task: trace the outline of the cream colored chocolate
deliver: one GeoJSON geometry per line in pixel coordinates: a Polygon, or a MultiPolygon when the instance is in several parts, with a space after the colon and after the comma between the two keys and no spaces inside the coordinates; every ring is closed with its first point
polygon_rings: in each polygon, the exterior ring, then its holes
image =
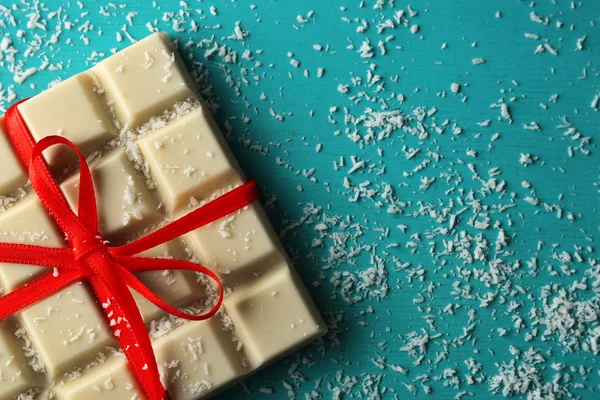
{"type": "MultiPolygon", "coordinates": [[[[245,178],[208,110],[203,104],[167,34],[154,34],[81,73],[18,106],[35,139],[59,133],[77,144],[85,155],[93,159],[90,165],[96,190],[102,235],[114,245],[125,243],[150,232],[243,183],[245,178]]],[[[152,339],[162,379],[173,400],[192,400],[209,397],[273,361],[326,333],[325,325],[289,261],[259,202],[255,202],[221,219],[146,252],[139,256],[187,259],[202,264],[216,272],[226,287],[225,304],[216,316],[207,321],[189,322],[170,317],[136,292],[134,296],[152,339]]],[[[107,321],[86,282],[77,282],[0,323],[0,399],[28,398],[70,400],[140,399],[144,398],[108,326],[117,321],[107,321]]],[[[0,241],[59,247],[65,241],[33,191],[4,131],[0,131],[0,158],[6,162],[0,174],[0,195],[10,199],[0,211],[0,241]]],[[[139,272],[138,276],[147,286],[171,305],[200,313],[215,302],[217,291],[205,277],[183,271],[139,272]]],[[[71,208],[77,208],[78,178],[74,156],[54,147],[43,154],[62,183],[61,188],[71,208]]],[[[45,273],[58,273],[51,269],[25,265],[0,264],[0,287],[6,293],[45,273]]]]}
{"type": "Polygon", "coordinates": [[[0,398],[5,399],[10,399],[36,388],[38,384],[39,377],[37,377],[33,369],[29,364],[29,360],[25,356],[22,350],[20,342],[10,327],[10,322],[2,322],[0,325],[0,375],[2,378],[2,383],[0,386],[0,398]]]}
{"type": "Polygon", "coordinates": [[[221,279],[225,281],[238,278],[237,275],[244,275],[264,269],[265,265],[269,265],[273,259],[278,257],[281,251],[278,247],[278,242],[262,208],[257,201],[200,229],[185,235],[188,243],[195,251],[196,256],[203,265],[210,267],[218,273],[221,279]]]}
{"type": "Polygon", "coordinates": [[[128,368],[126,358],[122,355],[112,356],[107,360],[92,367],[84,372],[80,378],[69,380],[61,385],[55,390],[58,398],[66,400],[102,400],[106,399],[117,400],[121,399],[126,400],[133,399],[140,400],[143,398],[138,385],[128,368]]]}
{"type": "Polygon", "coordinates": [[[295,275],[295,271],[291,270],[284,264],[280,270],[272,271],[268,276],[256,281],[245,290],[235,292],[226,299],[225,307],[227,312],[234,322],[236,335],[244,345],[245,350],[251,364],[257,367],[263,365],[279,356],[282,352],[286,352],[301,344],[311,340],[324,330],[323,322],[310,303],[307,294],[295,275]]]}
{"type": "MultiPolygon", "coordinates": [[[[116,149],[95,162],[90,167],[96,191],[100,226],[100,232],[105,238],[118,244],[136,232],[148,226],[158,218],[157,204],[153,200],[142,178],[135,170],[123,149],[116,149]]],[[[71,207],[75,210],[77,209],[77,199],[79,176],[75,175],[62,184],[62,189],[71,207]]]]}
{"type": "Polygon", "coordinates": [[[97,77],[106,96],[106,101],[115,110],[118,120],[124,125],[134,127],[144,122],[152,116],[160,113],[178,101],[182,101],[195,96],[197,92],[189,75],[170,39],[166,33],[157,33],[149,40],[143,40],[112,56],[92,69],[92,73],[97,77]]]}
{"type": "MultiPolygon", "coordinates": [[[[37,140],[50,135],[58,135],[67,137],[87,156],[115,137],[117,133],[111,118],[106,112],[102,103],[93,86],[92,76],[85,74],[80,74],[66,80],[51,90],[42,93],[20,105],[19,109],[33,136],[37,140]]],[[[45,152],[46,160],[54,167],[66,167],[75,160],[75,153],[62,146],[56,146],[45,152]]]]}
{"type": "Polygon", "coordinates": [[[49,377],[55,378],[90,359],[108,346],[114,346],[112,334],[104,316],[96,304],[95,298],[88,287],[82,283],[76,283],[69,286],[24,310],[20,314],[23,328],[27,331],[32,342],[46,368],[49,377]]]}
{"type": "Polygon", "coordinates": [[[184,400],[197,399],[199,394],[207,395],[218,390],[229,382],[250,371],[244,361],[244,353],[233,346],[232,336],[223,330],[223,323],[217,317],[210,320],[189,323],[184,325],[165,337],[156,341],[155,346],[156,357],[163,375],[163,379],[172,396],[177,399],[184,400]]]}
{"type": "Polygon", "coordinates": [[[4,121],[3,117],[0,117],[0,160],[2,160],[2,172],[0,175],[0,196],[7,195],[18,188],[24,185],[27,181],[27,177],[20,161],[14,152],[4,129],[4,121]]]}
{"type": "MultiPolygon", "coordinates": [[[[17,243],[39,245],[49,247],[60,247],[64,244],[61,236],[50,217],[43,208],[38,198],[34,195],[28,195],[7,211],[0,213],[0,242],[17,243]]],[[[4,291],[11,291],[47,271],[42,267],[17,264],[8,264],[0,263],[0,280],[4,291]]]]}
{"type": "MultiPolygon", "coordinates": [[[[196,277],[194,273],[190,271],[146,271],[138,273],[138,278],[149,288],[156,294],[171,305],[176,307],[188,305],[200,300],[203,298],[203,293],[199,291],[196,282],[196,277]]],[[[172,258],[183,259],[185,258],[183,254],[174,243],[165,243],[140,254],[140,256],[147,257],[172,258]]],[[[152,321],[163,315],[164,311],[159,308],[139,294],[132,290],[132,292],[137,303],[143,318],[147,322],[152,321]]]]}
{"type": "Polygon", "coordinates": [[[166,205],[170,211],[175,211],[189,205],[190,196],[206,196],[216,189],[228,183],[239,185],[242,181],[242,175],[211,116],[207,110],[201,108],[197,108],[173,123],[139,140],[138,144],[145,158],[149,164],[151,174],[156,180],[166,205]]]}

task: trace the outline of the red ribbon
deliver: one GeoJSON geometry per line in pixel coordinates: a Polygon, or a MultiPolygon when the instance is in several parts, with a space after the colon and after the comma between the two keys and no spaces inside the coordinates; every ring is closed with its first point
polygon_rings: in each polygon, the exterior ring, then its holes
{"type": "Polygon", "coordinates": [[[133,257],[138,254],[232,213],[258,199],[258,194],[253,180],[212,201],[181,218],[146,236],[123,246],[110,247],[98,232],[98,219],[94,188],[90,171],[79,149],[67,139],[59,136],[48,136],[36,143],[17,108],[19,102],[10,107],[5,117],[8,134],[21,160],[28,170],[31,184],[43,204],[67,238],[69,247],[63,248],[53,248],[31,245],[0,243],[0,262],[26,264],[55,268],[57,273],[48,273],[1,297],[0,302],[0,320],[5,318],[79,280],[87,280],[94,292],[124,353],[137,380],[148,400],[161,400],[169,398],[161,382],[150,339],[140,313],[128,288],[132,288],[160,308],[177,317],[195,321],[208,319],[217,313],[223,301],[223,289],[219,278],[207,268],[187,261],[159,258],[133,257]],[[134,271],[187,270],[202,273],[214,280],[219,288],[219,297],[215,305],[206,313],[199,315],[185,313],[169,305],[156,295],[135,276],[134,271]],[[59,187],[52,176],[42,156],[43,150],[58,144],[69,146],[78,154],[80,166],[80,175],[78,216],[71,210],[59,187]]]}

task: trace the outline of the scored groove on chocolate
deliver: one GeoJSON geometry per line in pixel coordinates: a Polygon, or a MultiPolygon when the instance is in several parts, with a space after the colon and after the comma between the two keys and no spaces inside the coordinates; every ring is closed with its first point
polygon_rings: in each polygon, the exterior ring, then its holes
{"type": "MultiPolygon", "coordinates": [[[[89,159],[99,206],[101,234],[115,244],[121,244],[159,228],[161,224],[181,216],[243,183],[245,178],[167,35],[159,32],[108,58],[89,70],[67,80],[18,106],[36,141],[48,135],[61,134],[76,144],[89,159]]],[[[217,273],[226,286],[226,296],[221,313],[207,321],[189,322],[170,317],[134,292],[134,296],[151,335],[163,382],[174,400],[191,400],[211,395],[274,360],[325,333],[326,328],[274,232],[260,204],[256,202],[181,238],[146,252],[144,256],[184,258],[199,262],[217,273]]],[[[113,336],[87,284],[78,282],[0,323],[0,399],[58,399],[63,400],[142,399],[141,393],[113,336]]],[[[0,155],[7,164],[0,173],[0,241],[31,243],[54,247],[64,243],[33,191],[26,184],[27,178],[4,133],[0,133],[0,155]]],[[[158,295],[176,306],[199,312],[215,301],[215,288],[196,273],[180,272],[143,272],[139,277],[158,295]]],[[[78,175],[73,173],[74,158],[61,148],[44,153],[70,205],[76,208],[78,175]]],[[[40,267],[0,264],[0,285],[5,293],[48,271],[40,267]]]]}

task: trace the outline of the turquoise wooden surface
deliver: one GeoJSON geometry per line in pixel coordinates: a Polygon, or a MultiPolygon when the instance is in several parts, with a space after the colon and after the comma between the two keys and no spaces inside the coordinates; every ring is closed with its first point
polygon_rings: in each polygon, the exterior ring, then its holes
{"type": "Polygon", "coordinates": [[[130,44],[123,30],[138,39],[148,34],[146,21],[178,38],[183,55],[192,55],[212,90],[211,99],[220,106],[217,116],[243,169],[263,187],[271,218],[295,260],[300,273],[330,325],[331,335],[224,392],[218,399],[271,398],[380,398],[428,397],[442,399],[466,396],[492,398],[506,396],[599,398],[598,357],[593,347],[600,334],[598,287],[599,194],[600,172],[597,144],[600,118],[592,103],[599,92],[600,3],[596,1],[503,1],[445,0],[412,2],[413,17],[406,3],[360,1],[186,1],[124,1],[122,6],[86,0],[81,3],[48,0],[44,3],[19,3],[0,11],[1,31],[17,49],[17,68],[39,67],[46,57],[61,68],[40,70],[20,84],[14,82],[12,63],[5,57],[0,67],[3,107],[10,105],[9,86],[19,98],[36,94],[51,82],[89,68],[103,54],[130,44]],[[408,116],[420,106],[438,111],[422,120],[427,138],[396,129],[386,139],[354,142],[347,133],[367,134],[365,124],[344,123],[344,107],[352,116],[364,115],[368,107],[380,112],[383,104],[408,116]],[[237,62],[227,63],[217,54],[208,58],[196,44],[211,39],[237,52],[237,62]],[[356,202],[344,179],[375,191],[372,199],[362,195],[356,202]],[[388,213],[389,199],[381,196],[388,183],[404,212],[388,213]],[[377,24],[394,18],[403,9],[406,24],[378,32],[377,24]],[[415,335],[428,336],[428,342],[412,354],[404,349],[415,335]],[[473,236],[463,241],[464,249],[443,254],[445,241],[459,242],[460,234],[473,236]],[[565,322],[563,338],[559,328],[545,335],[545,319],[565,322]],[[367,38],[373,47],[373,58],[363,58],[357,50],[367,38]],[[556,306],[564,288],[563,309],[543,308],[544,292],[556,306]],[[230,39],[237,21],[248,36],[242,40],[230,39]],[[27,21],[39,12],[44,28],[28,28],[27,21]],[[367,164],[349,174],[352,155],[367,164]],[[517,375],[514,385],[494,383],[501,376],[510,379],[511,371],[517,375]],[[464,207],[452,228],[442,209],[456,214],[464,207]],[[495,249],[500,228],[506,236],[507,246],[495,249]],[[60,24],[64,28],[56,44],[47,43],[60,24]],[[508,103],[511,120],[502,117],[500,101],[508,103]],[[522,153],[539,159],[527,166],[520,163],[522,153]],[[477,229],[469,220],[489,221],[488,229],[477,229]],[[23,52],[36,41],[42,44],[28,58],[23,52]],[[560,127],[565,117],[579,134],[560,127]],[[402,147],[421,150],[407,159],[402,147]],[[382,78],[378,83],[369,82],[368,70],[382,78]],[[421,178],[437,178],[426,189],[421,178]],[[477,260],[475,249],[479,245],[485,259],[477,260]],[[364,32],[356,31],[364,19],[369,25],[364,32]],[[534,121],[541,130],[524,129],[534,121]],[[246,49],[251,51],[251,60],[241,58],[246,49]],[[458,93],[451,92],[453,82],[461,85],[458,93]],[[283,122],[271,116],[271,109],[283,117],[283,122]],[[385,56],[376,44],[386,42],[385,56]],[[333,168],[342,156],[346,166],[333,168]],[[348,93],[340,93],[339,85],[348,85],[348,93]],[[588,156],[578,149],[584,136],[583,140],[588,156]],[[324,68],[324,77],[317,78],[317,68],[324,68]],[[21,40],[16,35],[20,28],[26,31],[21,40]],[[564,210],[558,219],[556,204],[564,210]],[[64,19],[74,24],[66,30],[64,19]],[[486,63],[473,65],[478,57],[486,63]]]}

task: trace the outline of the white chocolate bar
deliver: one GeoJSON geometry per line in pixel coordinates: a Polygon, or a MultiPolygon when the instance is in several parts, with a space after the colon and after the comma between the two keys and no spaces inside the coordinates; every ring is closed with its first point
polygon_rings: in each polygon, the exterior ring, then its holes
{"type": "Polygon", "coordinates": [[[37,303],[27,308],[20,313],[21,322],[45,366],[47,374],[52,378],[57,377],[90,359],[107,346],[114,346],[112,334],[101,310],[95,306],[96,302],[92,292],[82,283],[75,283],[37,303]]]}
{"type": "Polygon", "coordinates": [[[15,335],[15,329],[10,328],[13,326],[12,321],[5,321],[0,324],[0,376],[2,376],[2,385],[0,385],[0,398],[5,399],[9,399],[14,398],[21,394],[27,393],[38,388],[41,382],[28,360],[23,353],[21,340],[15,335]]]}
{"type": "MultiPolygon", "coordinates": [[[[139,230],[149,226],[159,217],[157,207],[142,178],[128,160],[124,149],[116,149],[95,162],[90,167],[96,191],[100,226],[100,233],[107,239],[116,244],[120,244],[134,233],[139,230]]],[[[63,191],[72,209],[77,210],[77,202],[79,186],[79,175],[74,175],[62,184],[63,191]]]]}
{"type": "MultiPolygon", "coordinates": [[[[50,217],[43,208],[41,203],[35,194],[29,194],[10,209],[0,214],[0,241],[8,243],[17,243],[37,245],[49,247],[60,247],[64,244],[61,236],[50,217]]],[[[32,279],[38,277],[46,271],[42,267],[17,264],[8,264],[0,263],[0,279],[2,287],[5,291],[11,291],[32,279]]]]}
{"type": "Polygon", "coordinates": [[[234,322],[234,326],[237,336],[244,345],[245,351],[251,364],[258,367],[274,359],[283,352],[287,352],[300,344],[311,340],[324,329],[319,316],[315,314],[310,304],[305,301],[308,297],[296,276],[295,272],[285,266],[254,282],[245,290],[238,291],[229,296],[224,304],[228,314],[234,322]]]}
{"type": "Polygon", "coordinates": [[[279,244],[263,210],[258,202],[255,202],[229,215],[211,223],[202,228],[185,235],[188,244],[194,249],[194,253],[203,265],[210,267],[216,272],[223,281],[234,279],[265,269],[265,265],[270,265],[274,259],[280,258],[281,250],[279,244]]]}
{"type": "MultiPolygon", "coordinates": [[[[72,140],[91,161],[90,166],[96,192],[101,235],[116,246],[143,236],[243,183],[245,178],[168,36],[158,32],[18,106],[36,141],[54,133],[72,140]]],[[[231,214],[138,256],[185,259],[205,265],[219,276],[226,288],[225,303],[218,314],[207,321],[191,322],[171,317],[136,292],[132,293],[149,330],[163,383],[173,400],[193,400],[210,397],[284,355],[323,335],[327,328],[284,251],[259,202],[255,202],[231,214]]],[[[0,399],[23,398],[73,400],[143,399],[142,393],[87,283],[77,282],[0,322],[0,399]]],[[[28,178],[0,123],[0,157],[4,163],[0,175],[0,195],[9,200],[0,209],[0,242],[34,244],[52,247],[64,246],[65,240],[28,184],[28,178]]],[[[207,278],[189,271],[149,271],[136,274],[154,292],[170,304],[190,312],[203,312],[215,302],[217,291],[207,278]]],[[[43,153],[71,207],[76,211],[79,178],[75,156],[60,145],[43,153]]],[[[46,273],[53,273],[53,269],[27,265],[0,264],[0,287],[5,294],[46,273]]]]}
{"type": "Polygon", "coordinates": [[[56,389],[56,393],[58,398],[66,400],[103,400],[108,398],[115,399],[143,399],[142,394],[137,383],[128,368],[126,358],[122,355],[112,356],[107,360],[84,371],[82,375],[76,379],[69,379],[59,382],[56,389]]]}
{"type": "MultiPolygon", "coordinates": [[[[137,274],[139,279],[151,290],[169,304],[175,307],[188,305],[200,300],[204,297],[202,292],[198,290],[196,282],[197,278],[193,272],[189,271],[145,271],[137,274]]],[[[175,243],[166,243],[142,253],[138,256],[184,259],[184,256],[175,243]]],[[[132,290],[134,297],[142,315],[143,319],[147,322],[154,320],[163,315],[163,311],[140,295],[132,290]]]]}
{"type": "Polygon", "coordinates": [[[181,101],[197,96],[195,87],[185,67],[167,35],[161,33],[151,40],[143,40],[116,54],[97,65],[92,71],[99,81],[106,96],[106,101],[109,106],[113,107],[119,122],[131,128],[144,122],[150,118],[173,106],[177,101],[181,101]]]}
{"type": "MultiPolygon", "coordinates": [[[[92,78],[85,74],[79,74],[63,82],[51,90],[39,94],[19,106],[19,111],[36,141],[50,135],[66,136],[87,156],[117,135],[116,130],[112,121],[94,90],[92,78]]],[[[50,165],[56,167],[64,167],[76,160],[74,152],[63,146],[56,146],[46,151],[45,156],[50,165]]]]}
{"type": "Polygon", "coordinates": [[[162,199],[170,211],[177,211],[188,205],[191,196],[206,196],[219,187],[229,184],[240,184],[242,180],[242,174],[233,158],[209,112],[201,108],[197,108],[173,123],[139,140],[138,144],[145,158],[149,164],[151,174],[155,178],[164,198],[162,199]]]}
{"type": "Polygon", "coordinates": [[[27,182],[27,177],[21,162],[16,155],[11,147],[9,139],[4,129],[4,118],[0,116],[0,160],[2,160],[2,165],[3,171],[0,175],[0,195],[7,195],[23,185],[27,182]]]}
{"type": "Polygon", "coordinates": [[[174,398],[184,400],[196,399],[200,395],[208,395],[249,371],[244,362],[244,353],[237,351],[231,336],[224,332],[221,320],[217,317],[210,320],[188,323],[177,329],[169,335],[158,340],[155,345],[156,356],[165,382],[169,391],[174,398]]]}

